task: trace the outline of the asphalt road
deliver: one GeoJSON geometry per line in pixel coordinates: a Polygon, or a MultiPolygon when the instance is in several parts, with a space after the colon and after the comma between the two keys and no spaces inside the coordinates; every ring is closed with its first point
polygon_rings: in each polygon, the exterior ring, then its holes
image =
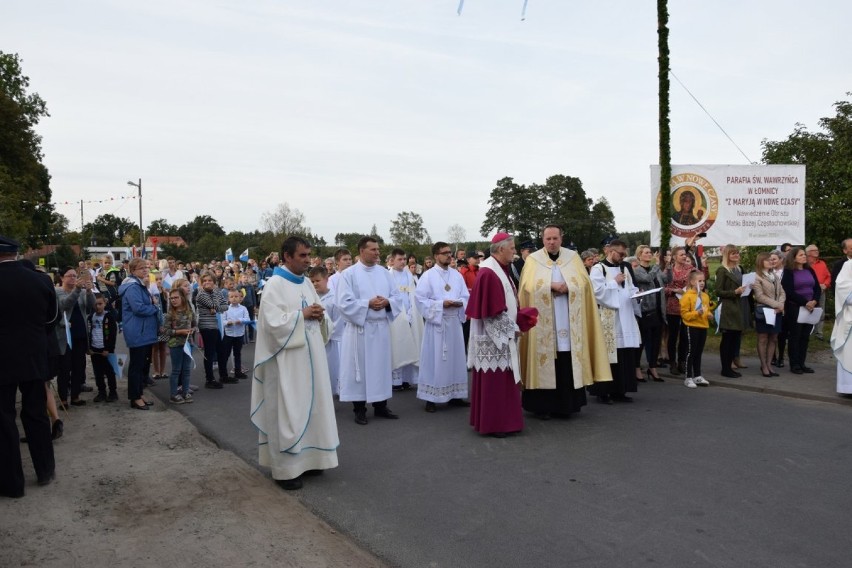
{"type": "MultiPolygon", "coordinates": [[[[852,428],[852,407],[718,388],[685,389],[679,380],[641,386],[633,404],[606,406],[592,403],[571,420],[541,422],[529,416],[523,434],[500,440],[476,435],[468,425],[468,409],[454,408],[427,415],[412,391],[397,393],[388,406],[402,417],[397,422],[372,418],[368,426],[355,425],[350,404],[335,402],[341,444],[339,451],[340,467],[316,478],[308,478],[297,496],[307,507],[390,564],[404,567],[507,566],[801,567],[850,567],[844,540],[852,510],[850,432],[852,428]]],[[[257,467],[256,436],[249,420],[250,380],[217,391],[200,389],[192,405],[175,406],[207,436],[257,467]]],[[[167,400],[167,380],[152,388],[162,401],[167,400]]],[[[251,366],[253,344],[244,348],[244,367],[251,366]]],[[[193,384],[204,385],[200,367],[193,375],[193,384]]]]}

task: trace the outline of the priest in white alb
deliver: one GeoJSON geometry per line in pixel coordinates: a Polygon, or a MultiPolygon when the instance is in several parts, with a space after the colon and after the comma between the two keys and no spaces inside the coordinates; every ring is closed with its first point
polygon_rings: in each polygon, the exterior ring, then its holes
{"type": "Polygon", "coordinates": [[[272,477],[286,490],[302,488],[302,475],[315,475],[338,465],[336,449],[339,443],[324,343],[332,333],[332,323],[325,314],[313,285],[304,275],[310,264],[310,244],[298,237],[290,237],[282,243],[281,263],[266,282],[257,325],[257,340],[253,373],[251,404],[251,421],[258,431],[259,464],[271,468],[272,477]]]}
{"type": "Polygon", "coordinates": [[[468,396],[468,378],[464,339],[462,325],[466,318],[465,313],[469,297],[469,293],[464,279],[458,271],[450,266],[452,252],[449,244],[437,241],[431,249],[436,265],[422,274],[416,289],[416,301],[419,312],[427,319],[420,355],[420,369],[417,398],[425,401],[425,410],[431,413],[437,410],[436,403],[447,403],[451,406],[471,406],[465,400],[468,396]]]}
{"type": "Polygon", "coordinates": [[[361,239],[358,244],[360,260],[341,275],[334,290],[344,323],[344,329],[341,348],[340,389],[340,401],[352,401],[356,424],[367,425],[366,404],[371,402],[374,409],[374,416],[389,419],[398,419],[397,415],[388,408],[387,401],[392,395],[392,362],[390,324],[400,314],[401,306],[399,291],[395,288],[388,270],[379,264],[379,247],[376,238],[367,236],[361,239]]]}
{"type": "Polygon", "coordinates": [[[398,292],[401,304],[401,312],[391,325],[391,334],[393,363],[392,383],[394,390],[407,390],[418,382],[421,346],[423,339],[424,322],[415,300],[416,284],[414,276],[408,268],[406,262],[406,252],[400,248],[394,248],[391,252],[389,273],[398,292]]]}

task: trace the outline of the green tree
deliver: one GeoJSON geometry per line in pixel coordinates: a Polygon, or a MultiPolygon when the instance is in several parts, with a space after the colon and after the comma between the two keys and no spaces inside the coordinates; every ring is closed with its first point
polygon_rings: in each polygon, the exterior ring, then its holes
{"type": "Polygon", "coordinates": [[[805,233],[807,243],[815,243],[826,251],[837,251],[838,243],[849,236],[852,225],[852,102],[840,101],[834,104],[836,116],[819,119],[820,132],[810,132],[803,124],[797,124],[792,134],[782,141],[762,141],[763,161],[767,164],[806,164],[805,233]]]}
{"type": "Polygon", "coordinates": [[[391,242],[397,246],[406,247],[412,247],[427,242],[431,240],[428,232],[425,228],[422,217],[417,213],[410,211],[404,211],[397,214],[397,218],[391,221],[390,236],[391,242]]]}
{"type": "Polygon", "coordinates": [[[45,101],[36,93],[28,93],[29,78],[22,74],[21,61],[17,54],[8,54],[0,51],[0,198],[0,233],[17,239],[32,247],[38,246],[43,240],[42,236],[49,233],[54,211],[51,202],[50,175],[42,163],[41,137],[34,131],[41,118],[49,115],[45,101]]]}
{"type": "Polygon", "coordinates": [[[619,233],[619,238],[625,242],[632,253],[634,253],[637,246],[642,244],[649,245],[650,243],[650,230],[642,230],[644,231],[624,232],[619,233]]]}
{"type": "Polygon", "coordinates": [[[512,177],[505,177],[497,181],[497,185],[492,189],[488,203],[489,207],[480,230],[481,235],[485,237],[493,231],[506,231],[516,236],[520,241],[536,238],[542,226],[544,216],[541,209],[541,203],[537,198],[539,186],[528,187],[515,183],[512,177]]]}
{"type": "Polygon", "coordinates": [[[204,236],[209,236],[220,237],[225,235],[225,231],[215,219],[208,215],[199,215],[192,220],[179,227],[177,233],[181,237],[189,244],[193,244],[199,240],[204,236]]]}
{"type": "Polygon", "coordinates": [[[526,240],[538,241],[543,227],[551,223],[561,226],[566,235],[565,243],[573,242],[580,248],[597,245],[603,237],[615,230],[614,214],[605,198],[595,202],[585,194],[580,178],[562,175],[555,175],[547,178],[544,184],[518,185],[509,176],[499,180],[496,187],[492,190],[485,221],[481,229],[482,236],[486,236],[493,230],[511,232],[520,243],[526,240]]]}
{"type": "Polygon", "coordinates": [[[138,228],[129,218],[120,218],[111,214],[105,214],[97,217],[90,223],[85,224],[83,230],[83,236],[87,239],[86,246],[90,243],[96,246],[107,246],[124,245],[123,239],[128,232],[138,228]]]}
{"type": "Polygon", "coordinates": [[[178,226],[170,223],[165,219],[157,219],[152,221],[151,221],[146,231],[146,236],[174,236],[178,235],[178,226]]]}

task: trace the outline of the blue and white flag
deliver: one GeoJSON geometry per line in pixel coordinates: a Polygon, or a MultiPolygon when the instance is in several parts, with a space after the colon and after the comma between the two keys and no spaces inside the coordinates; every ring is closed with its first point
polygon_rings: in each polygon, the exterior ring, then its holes
{"type": "Polygon", "coordinates": [[[695,308],[696,311],[700,311],[702,309],[703,305],[701,294],[700,291],[697,295],[697,298],[695,308]]]}
{"type": "Polygon", "coordinates": [[[234,258],[234,256],[231,248],[228,248],[225,253],[225,260],[229,262],[233,262],[234,258]]]}
{"type": "Polygon", "coordinates": [[[264,279],[261,279],[259,280],[257,285],[258,289],[262,289],[264,286],[266,282],[264,279]]]}
{"type": "Polygon", "coordinates": [[[247,262],[249,258],[249,249],[247,248],[241,254],[239,258],[241,262],[247,262]]]}
{"type": "Polygon", "coordinates": [[[116,378],[120,380],[123,379],[123,371],[126,366],[128,355],[124,354],[108,353],[107,358],[115,373],[116,378]]]}
{"type": "Polygon", "coordinates": [[[193,345],[188,338],[185,342],[183,349],[183,352],[187,355],[192,359],[192,369],[196,368],[196,363],[192,355],[193,345]]]}
{"type": "Polygon", "coordinates": [[[67,314],[63,311],[63,316],[65,328],[67,344],[67,349],[72,349],[72,342],[70,326],[67,314]]]}
{"type": "Polygon", "coordinates": [[[222,318],[222,313],[218,313],[216,314],[217,326],[220,332],[220,337],[224,337],[225,333],[223,317],[222,318]]]}

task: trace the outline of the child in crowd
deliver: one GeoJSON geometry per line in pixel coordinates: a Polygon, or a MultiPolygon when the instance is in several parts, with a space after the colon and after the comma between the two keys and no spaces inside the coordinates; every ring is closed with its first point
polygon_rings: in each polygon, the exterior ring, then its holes
{"type": "MultiPolygon", "coordinates": [[[[255,287],[252,281],[252,277],[248,270],[240,274],[240,282],[237,288],[243,295],[242,305],[247,309],[251,321],[255,321],[257,306],[257,297],[255,287]]],[[[250,325],[246,331],[246,342],[251,343],[254,341],[255,333],[254,327],[250,325]]]]}
{"type": "Polygon", "coordinates": [[[186,343],[194,332],[197,322],[195,314],[190,305],[184,286],[174,286],[169,291],[168,296],[170,305],[164,317],[161,334],[168,337],[167,344],[170,351],[171,364],[170,383],[170,402],[176,404],[193,403],[192,391],[190,387],[190,374],[193,363],[191,356],[185,352],[186,343]]]}
{"type": "Polygon", "coordinates": [[[224,315],[224,334],[219,361],[221,375],[224,369],[223,383],[237,383],[239,379],[247,378],[241,367],[241,351],[245,335],[246,325],[251,321],[247,309],[242,305],[243,297],[242,292],[232,288],[228,293],[229,306],[224,315]],[[233,351],[234,361],[234,378],[229,378],[227,374],[227,360],[233,351]]]}
{"type": "Polygon", "coordinates": [[[327,268],[319,266],[310,269],[308,275],[317,293],[320,297],[322,305],[333,324],[333,332],[326,345],[326,351],[333,396],[339,394],[339,381],[340,355],[344,324],[340,310],[336,305],[335,292],[329,289],[329,278],[327,268]]]}
{"type": "Polygon", "coordinates": [[[95,311],[88,316],[89,352],[98,392],[92,402],[112,402],[118,400],[116,381],[116,375],[111,363],[108,359],[108,355],[114,353],[117,333],[117,324],[111,310],[107,310],[107,300],[105,296],[97,293],[95,301],[95,311]],[[110,390],[107,394],[107,384],[110,390]]]}
{"type": "Polygon", "coordinates": [[[229,292],[236,289],[236,286],[234,278],[230,276],[223,277],[223,284],[220,290],[223,300],[227,303],[229,302],[228,298],[229,292]]]}
{"type": "Polygon", "coordinates": [[[715,306],[711,304],[708,294],[704,291],[705,277],[703,273],[696,270],[690,273],[688,279],[688,287],[680,300],[681,314],[681,320],[685,327],[687,347],[686,360],[686,377],[684,381],[685,387],[694,388],[698,386],[709,386],[709,382],[701,374],[701,360],[709,326],[715,306]]]}

